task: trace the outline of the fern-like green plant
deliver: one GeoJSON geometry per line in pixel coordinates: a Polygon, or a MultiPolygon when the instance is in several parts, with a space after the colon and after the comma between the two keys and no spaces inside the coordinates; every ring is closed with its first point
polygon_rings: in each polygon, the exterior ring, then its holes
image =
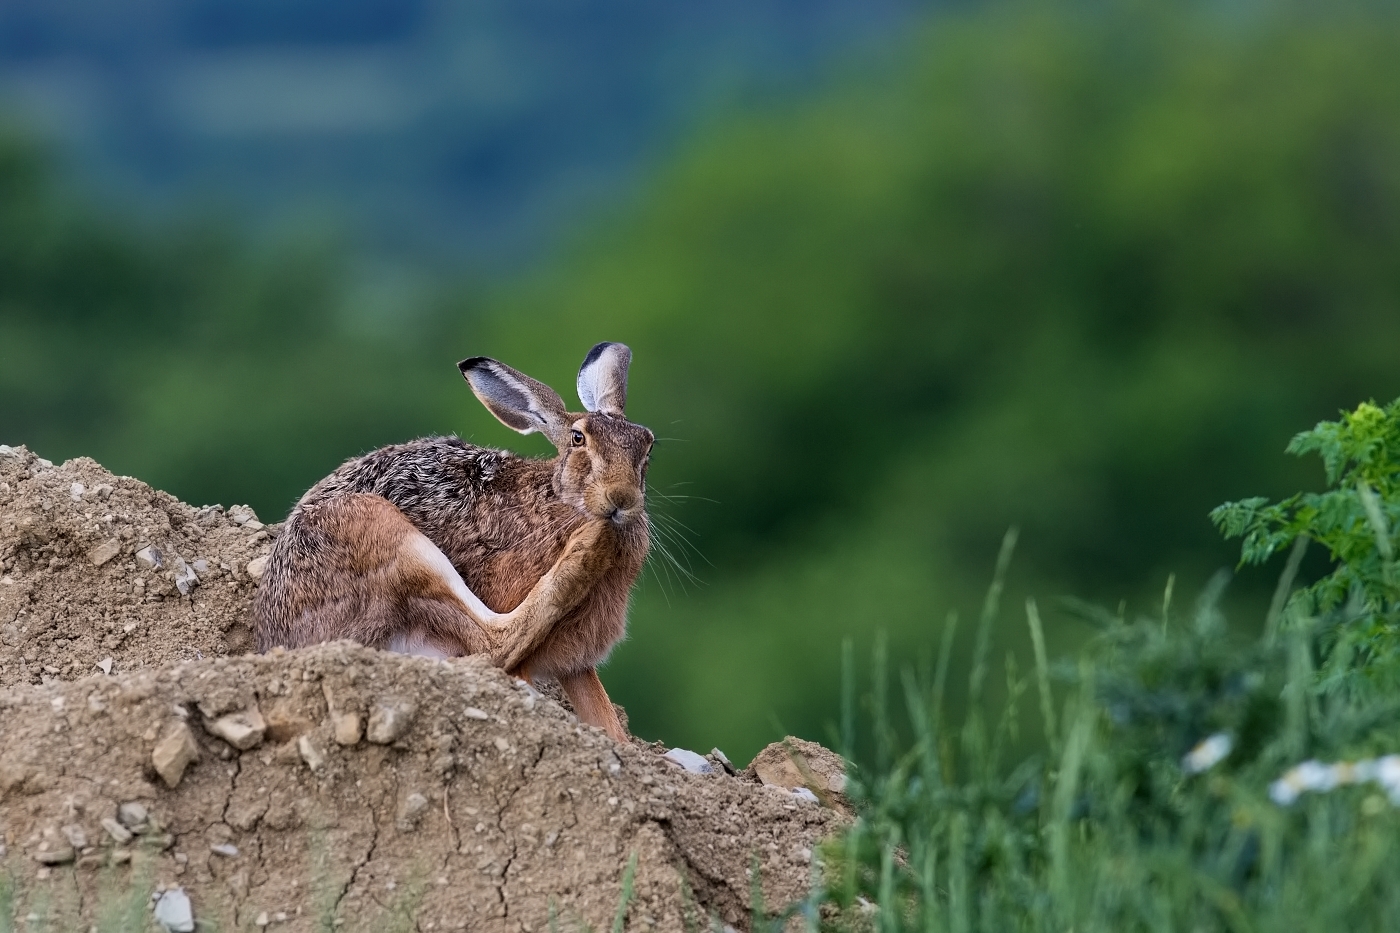
{"type": "Polygon", "coordinates": [[[1323,461],[1328,489],[1322,492],[1296,494],[1274,504],[1261,496],[1223,504],[1211,512],[1211,518],[1227,538],[1242,537],[1241,564],[1260,564],[1287,547],[1301,548],[1309,539],[1325,546],[1335,565],[1331,573],[1294,593],[1284,614],[1294,620],[1318,620],[1324,685],[1354,688],[1365,685],[1390,687],[1400,683],[1400,573],[1396,566],[1395,526],[1400,519],[1400,399],[1382,408],[1371,401],[1294,437],[1286,449],[1293,455],[1317,454],[1323,461]]]}

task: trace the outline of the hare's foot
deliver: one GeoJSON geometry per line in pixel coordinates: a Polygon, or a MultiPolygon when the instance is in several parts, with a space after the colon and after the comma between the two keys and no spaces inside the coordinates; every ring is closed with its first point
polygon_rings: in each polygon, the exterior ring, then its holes
{"type": "Polygon", "coordinates": [[[621,743],[627,743],[629,739],[603,686],[594,668],[588,668],[581,672],[557,677],[580,720],[586,724],[603,728],[612,739],[621,743]]]}

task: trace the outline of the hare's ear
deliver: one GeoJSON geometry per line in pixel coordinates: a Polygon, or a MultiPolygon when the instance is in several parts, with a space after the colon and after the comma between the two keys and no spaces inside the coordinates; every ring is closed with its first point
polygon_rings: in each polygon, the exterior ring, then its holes
{"type": "Polygon", "coordinates": [[[508,427],[523,434],[542,432],[557,446],[561,446],[567,431],[565,405],[557,393],[548,386],[494,359],[476,356],[462,361],[457,365],[476,396],[490,412],[508,427]]]}
{"type": "Polygon", "coordinates": [[[627,378],[632,352],[626,345],[610,342],[602,342],[592,348],[585,358],[578,375],[577,384],[578,395],[587,411],[624,416],[627,378]]]}

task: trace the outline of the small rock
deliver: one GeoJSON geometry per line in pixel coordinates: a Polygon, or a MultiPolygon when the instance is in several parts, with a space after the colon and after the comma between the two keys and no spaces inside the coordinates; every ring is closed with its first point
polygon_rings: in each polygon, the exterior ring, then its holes
{"type": "Polygon", "coordinates": [[[712,765],[702,756],[692,751],[679,748],[672,748],[663,757],[678,765],[689,772],[697,774],[709,774],[714,772],[712,765]]]}
{"type": "Polygon", "coordinates": [[[174,582],[177,589],[182,596],[188,596],[199,584],[199,579],[196,573],[178,554],[173,560],[174,582]]]}
{"type": "Polygon", "coordinates": [[[88,838],[86,833],[82,826],[75,824],[70,824],[62,827],[61,831],[64,836],[72,847],[76,850],[81,850],[88,847],[88,838]]]}
{"type": "Polygon", "coordinates": [[[79,482],[73,482],[70,487],[70,498],[76,502],[81,500],[86,489],[83,483],[79,482]]]}
{"type": "Polygon", "coordinates": [[[488,721],[490,718],[489,714],[479,708],[468,706],[463,711],[464,716],[470,719],[482,721],[488,721]]]}
{"type": "Polygon", "coordinates": [[[152,762],[156,770],[168,787],[172,789],[178,786],[187,767],[198,760],[199,750],[191,731],[186,723],[180,722],[173,726],[156,746],[152,753],[152,762]]]}
{"type": "Polygon", "coordinates": [[[73,862],[76,856],[74,848],[69,845],[64,844],[53,848],[42,849],[35,854],[34,859],[43,865],[50,866],[67,864],[73,862]]]}
{"type": "Polygon", "coordinates": [[[155,919],[168,933],[193,933],[195,926],[190,900],[181,887],[174,887],[163,892],[155,904],[155,919]]]}
{"type": "Polygon", "coordinates": [[[733,775],[738,772],[732,763],[722,751],[717,747],[711,749],[710,754],[717,760],[728,774],[733,775]]]}
{"type": "Polygon", "coordinates": [[[210,850],[215,854],[228,858],[237,858],[240,854],[238,848],[232,844],[228,843],[212,844],[210,850]]]}
{"type": "Polygon", "coordinates": [[[113,658],[107,657],[96,663],[96,666],[106,675],[110,675],[114,663],[113,658]]]}
{"type": "Polygon", "coordinates": [[[268,559],[265,555],[254,559],[249,562],[246,567],[246,573],[255,583],[260,581],[265,571],[268,559]]]}
{"type": "MultiPolygon", "coordinates": [[[[755,757],[749,769],[763,784],[790,789],[807,786],[819,793],[843,794],[846,786],[844,763],[838,755],[815,743],[789,736],[781,742],[770,744],[755,757]]],[[[844,801],[832,800],[840,808],[845,806],[844,801]]]]}
{"type": "Polygon", "coordinates": [[[255,532],[264,530],[266,526],[261,522],[255,519],[253,519],[244,523],[244,527],[255,532]]]}
{"type": "Polygon", "coordinates": [[[118,809],[117,818],[120,823],[131,830],[139,832],[145,827],[149,819],[149,814],[146,808],[140,802],[127,802],[120,805],[118,809]]]}
{"type": "Polygon", "coordinates": [[[371,742],[378,744],[390,744],[399,738],[407,731],[416,709],[412,702],[396,698],[385,698],[378,701],[369,718],[366,738],[371,742]]]}
{"type": "Polygon", "coordinates": [[[208,561],[203,559],[197,559],[190,565],[196,574],[202,575],[207,573],[210,566],[208,561]]]}
{"type": "Polygon", "coordinates": [[[319,772],[325,766],[325,756],[316,746],[309,735],[303,735],[298,738],[297,747],[302,759],[313,772],[319,772]]]}
{"type": "Polygon", "coordinates": [[[263,928],[269,925],[270,920],[267,912],[263,911],[258,914],[254,921],[255,926],[263,928]]]}
{"type": "Polygon", "coordinates": [[[139,567],[145,570],[156,570],[164,567],[164,556],[160,549],[152,545],[140,549],[134,555],[139,567]]]}
{"type": "Polygon", "coordinates": [[[498,751],[502,753],[507,753],[510,749],[510,744],[508,740],[503,737],[498,737],[493,740],[493,744],[498,751]]]}
{"type": "Polygon", "coordinates": [[[423,794],[415,792],[408,795],[401,804],[397,817],[396,825],[400,832],[409,832],[416,828],[417,824],[428,807],[428,800],[423,794]]]}
{"type": "Polygon", "coordinates": [[[223,739],[235,748],[241,750],[247,750],[255,747],[263,741],[266,731],[266,724],[256,704],[252,704],[247,709],[221,716],[211,721],[206,719],[205,725],[209,732],[223,739]]]}
{"type": "Polygon", "coordinates": [[[110,817],[101,819],[101,826],[117,845],[123,845],[131,841],[133,837],[133,833],[119,821],[110,817]]]}
{"type": "Polygon", "coordinates": [[[257,519],[254,512],[248,505],[234,505],[229,508],[227,514],[228,518],[236,524],[243,525],[249,521],[257,519]]]}
{"type": "Polygon", "coordinates": [[[286,921],[288,918],[288,914],[283,911],[278,911],[273,916],[274,921],[281,923],[286,921]]]}
{"type": "Polygon", "coordinates": [[[122,548],[121,542],[115,538],[110,538],[90,549],[87,556],[91,563],[95,566],[102,566],[117,556],[122,548]]]}
{"type": "Polygon", "coordinates": [[[354,746],[360,741],[362,728],[360,713],[352,712],[337,713],[333,716],[334,742],[343,746],[354,746]]]}
{"type": "Polygon", "coordinates": [[[791,790],[791,794],[801,800],[811,803],[819,803],[817,796],[811,790],[806,787],[798,787],[791,790]]]}

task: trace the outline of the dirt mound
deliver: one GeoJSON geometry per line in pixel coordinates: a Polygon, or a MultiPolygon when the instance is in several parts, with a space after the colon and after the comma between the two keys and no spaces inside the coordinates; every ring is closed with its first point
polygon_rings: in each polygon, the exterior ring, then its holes
{"type": "Polygon", "coordinates": [[[0,707],[0,875],[15,878],[17,917],[34,916],[59,929],[84,929],[130,912],[134,929],[149,925],[152,905],[168,929],[187,929],[183,911],[216,928],[545,930],[553,913],[562,928],[611,928],[632,855],[636,857],[628,930],[707,928],[710,917],[746,929],[752,900],[750,869],[757,864],[765,904],[781,907],[806,894],[819,841],[840,825],[840,761],[825,750],[796,739],[764,751],[746,773],[732,774],[723,761],[673,751],[689,771],[645,744],[619,746],[550,700],[477,658],[442,661],[388,654],[345,643],[261,656],[224,657],[245,646],[252,582],[246,570],[269,546],[242,511],[194,508],[82,459],[54,468],[23,450],[0,452],[0,707]],[[162,552],[162,566],[136,555],[152,545],[162,552]]]}
{"type": "Polygon", "coordinates": [[[193,508],[132,478],[112,475],[92,460],[80,457],[57,467],[22,448],[0,447],[0,687],[78,676],[103,668],[124,671],[181,660],[245,652],[252,648],[249,607],[254,585],[247,568],[268,553],[276,526],[264,526],[247,506],[193,508]]]}

